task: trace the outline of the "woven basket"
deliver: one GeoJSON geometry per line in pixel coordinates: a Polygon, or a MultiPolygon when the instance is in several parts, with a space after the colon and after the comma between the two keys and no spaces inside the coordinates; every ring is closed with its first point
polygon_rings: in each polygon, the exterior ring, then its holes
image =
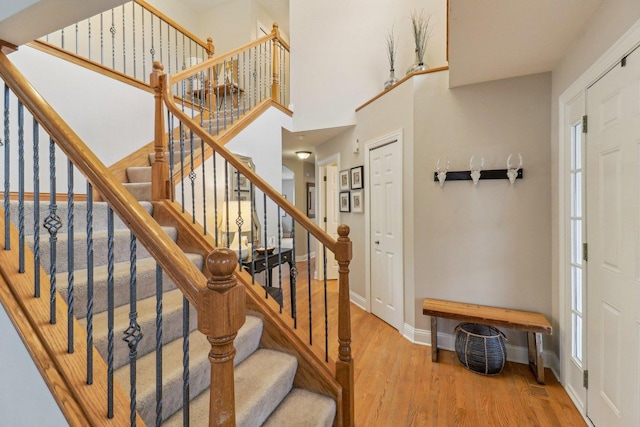
{"type": "Polygon", "coordinates": [[[493,327],[485,325],[472,323],[462,323],[455,328],[456,333],[455,340],[455,350],[458,358],[462,365],[471,371],[485,375],[496,375],[502,372],[506,361],[506,348],[504,342],[506,338],[502,332],[493,327]]]}

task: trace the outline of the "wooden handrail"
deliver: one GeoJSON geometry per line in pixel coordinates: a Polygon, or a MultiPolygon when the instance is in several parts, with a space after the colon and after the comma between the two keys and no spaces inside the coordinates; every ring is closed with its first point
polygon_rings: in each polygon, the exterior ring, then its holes
{"type": "Polygon", "coordinates": [[[193,305],[197,307],[197,295],[199,290],[205,286],[206,280],[204,276],[171,239],[167,236],[165,232],[118,181],[114,179],[107,168],[68,125],[21,74],[4,54],[0,53],[0,74],[6,83],[43,127],[57,143],[59,148],[68,156],[77,168],[93,185],[98,192],[108,201],[112,208],[127,225],[175,283],[179,286],[193,305]]]}
{"type": "Polygon", "coordinates": [[[145,1],[143,0],[134,0],[134,2],[138,4],[163,20],[190,38],[195,42],[201,46],[209,53],[209,44],[198,37],[189,31],[160,11],[145,1]]]}
{"type": "Polygon", "coordinates": [[[290,201],[286,199],[244,163],[222,145],[218,143],[217,138],[208,133],[185,113],[178,108],[173,101],[172,82],[177,76],[163,74],[159,77],[163,87],[163,96],[164,102],[170,112],[181,121],[188,124],[191,131],[197,135],[223,157],[255,186],[269,197],[296,221],[306,229],[332,252],[336,253],[336,241],[295,207],[290,201]]]}
{"type": "MultiPolygon", "coordinates": [[[[214,56],[210,59],[187,69],[172,75],[172,81],[177,82],[186,79],[223,62],[245,51],[271,40],[277,39],[280,44],[288,51],[290,51],[289,45],[280,37],[279,33],[273,31],[268,35],[266,35],[240,47],[232,50],[220,55],[214,56]]],[[[277,28],[277,24],[273,25],[277,28]]]]}

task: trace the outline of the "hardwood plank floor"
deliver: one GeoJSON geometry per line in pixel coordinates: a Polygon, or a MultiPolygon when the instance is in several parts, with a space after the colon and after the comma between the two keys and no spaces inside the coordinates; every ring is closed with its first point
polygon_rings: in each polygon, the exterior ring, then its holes
{"type": "MultiPolygon", "coordinates": [[[[355,420],[358,427],[417,426],[484,426],[517,427],[530,426],[550,427],[586,426],[585,422],[563,388],[549,369],[545,371],[546,386],[538,385],[528,365],[509,362],[501,374],[492,378],[468,371],[462,366],[453,352],[440,350],[439,363],[432,363],[430,347],[411,343],[396,330],[378,318],[352,304],[351,309],[352,333],[352,349],[355,362],[355,420]]],[[[325,351],[325,328],[328,324],[329,337],[335,337],[337,325],[337,281],[327,281],[326,296],[328,302],[327,319],[325,323],[325,299],[324,282],[312,280],[310,293],[306,262],[297,263],[296,307],[298,314],[298,328],[308,332],[309,292],[313,303],[313,342],[325,351]]],[[[286,264],[280,273],[274,268],[274,282],[282,277],[283,299],[283,312],[290,314],[289,271],[286,264]]],[[[334,359],[337,354],[337,339],[329,338],[329,355],[334,359]]]]}

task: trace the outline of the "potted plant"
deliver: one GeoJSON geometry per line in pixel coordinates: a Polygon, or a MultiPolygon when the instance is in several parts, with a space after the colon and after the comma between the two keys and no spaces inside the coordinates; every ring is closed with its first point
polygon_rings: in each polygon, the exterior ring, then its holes
{"type": "Polygon", "coordinates": [[[424,56],[426,52],[427,43],[431,35],[432,27],[431,29],[430,22],[431,16],[423,11],[419,13],[414,10],[411,14],[412,27],[415,45],[415,58],[416,62],[408,69],[407,74],[414,72],[428,69],[428,65],[425,64],[424,60],[424,56]]]}
{"type": "Polygon", "coordinates": [[[396,56],[397,48],[395,42],[394,30],[393,26],[386,37],[387,57],[389,62],[390,70],[390,76],[388,80],[384,83],[384,89],[387,89],[393,85],[397,82],[394,72],[394,68],[396,56]]]}

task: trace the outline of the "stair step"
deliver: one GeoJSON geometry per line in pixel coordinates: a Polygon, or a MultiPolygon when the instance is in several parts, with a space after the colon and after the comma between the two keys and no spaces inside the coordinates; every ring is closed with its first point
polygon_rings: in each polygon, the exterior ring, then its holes
{"type": "MultiPolygon", "coordinates": [[[[291,389],[297,366],[297,359],[289,354],[265,349],[259,349],[236,368],[235,377],[236,426],[243,427],[260,426],[284,398],[291,389]]],[[[209,391],[208,389],[191,402],[190,411],[190,425],[194,427],[203,427],[208,426],[209,418],[209,391]]],[[[163,424],[162,426],[177,427],[182,425],[182,411],[179,411],[163,424]]]]}
{"type": "Polygon", "coordinates": [[[263,427],[298,427],[302,426],[307,427],[329,427],[333,426],[336,414],[336,402],[330,397],[315,393],[302,389],[294,388],[270,416],[263,425],[263,427]]]}
{"type": "MultiPolygon", "coordinates": [[[[179,338],[163,346],[162,352],[163,364],[163,401],[162,418],[166,419],[181,409],[182,405],[183,387],[183,340],[179,338]]],[[[156,370],[156,363],[155,350],[137,360],[137,391],[138,411],[147,425],[154,425],[156,416],[155,412],[156,402],[155,392],[156,370]]],[[[190,380],[189,385],[191,396],[196,396],[209,389],[210,377],[210,363],[208,356],[211,347],[206,337],[197,330],[189,334],[190,352],[189,364],[190,380]]],[[[254,316],[247,316],[247,320],[238,333],[237,344],[236,361],[244,355],[255,353],[262,331],[262,321],[254,316]]],[[[130,386],[129,371],[129,365],[127,364],[115,371],[115,379],[128,395],[130,386]]]]}
{"type": "MultiPolygon", "coordinates": [[[[179,145],[179,141],[176,141],[176,150],[174,150],[173,160],[175,165],[180,164],[181,160],[181,153],[179,145]]],[[[185,143],[184,152],[184,156],[186,162],[191,153],[189,143],[185,143]]],[[[194,158],[198,157],[201,153],[200,143],[195,144],[194,140],[194,158]]],[[[148,157],[150,166],[155,162],[155,153],[150,153],[148,157]]],[[[170,164],[170,153],[165,151],[165,157],[167,164],[170,164]]]]}
{"type": "Polygon", "coordinates": [[[135,167],[128,167],[126,170],[127,178],[129,183],[150,182],[152,181],[152,170],[151,166],[137,166],[135,167]]]}
{"type": "MultiPolygon", "coordinates": [[[[126,229],[116,229],[113,236],[114,254],[115,262],[129,261],[130,251],[130,231],[126,229]]],[[[76,230],[74,233],[73,258],[75,271],[81,270],[87,268],[87,234],[76,230]]],[[[94,266],[103,265],[107,263],[108,248],[108,232],[100,230],[93,233],[94,266]]],[[[64,272],[68,271],[68,233],[58,233],[56,247],[56,268],[58,273],[64,272]]],[[[50,252],[50,240],[41,236],[40,247],[41,264],[46,271],[49,271],[51,257],[50,252]]],[[[143,245],[137,244],[137,255],[138,259],[151,257],[143,245]]],[[[162,227],[165,232],[174,240],[177,238],[177,230],[172,227],[162,227]]],[[[26,239],[28,246],[33,250],[33,237],[26,239]]]]}
{"type": "MultiPolygon", "coordinates": [[[[108,204],[104,202],[94,202],[92,211],[93,215],[92,224],[94,232],[107,230],[107,212],[108,204]]],[[[87,204],[84,202],[76,202],[74,205],[74,228],[76,232],[86,232],[87,224],[87,204]]],[[[50,215],[48,198],[41,198],[39,205],[39,231],[41,241],[48,240],[49,236],[48,232],[44,227],[44,221],[50,215]]],[[[34,233],[34,213],[35,203],[32,201],[24,201],[24,210],[25,236],[32,236],[34,233]]],[[[67,228],[68,210],[68,206],[66,201],[61,202],[58,200],[56,213],[60,220],[62,226],[59,232],[66,232],[67,228]]],[[[19,222],[18,211],[18,202],[13,199],[10,203],[10,216],[11,220],[17,228],[19,222]]],[[[114,229],[127,229],[126,225],[114,213],[114,229]]],[[[153,211],[153,205],[149,202],[141,202],[140,205],[151,215],[153,211]]]]}
{"type": "MultiPolygon", "coordinates": [[[[137,259],[136,268],[137,298],[141,300],[155,295],[156,287],[156,261],[152,258],[137,259]]],[[[130,262],[126,261],[114,264],[114,304],[116,308],[129,303],[130,262]]],[[[107,309],[108,265],[95,266],[94,273],[94,298],[93,303],[94,313],[99,313],[107,309]]],[[[77,318],[84,318],[87,314],[87,288],[88,284],[87,269],[74,271],[74,313],[77,318]]],[[[59,273],[56,277],[60,294],[66,301],[68,298],[68,288],[67,273],[59,273]]],[[[163,271],[162,282],[164,291],[174,290],[176,286],[167,274],[163,271]]],[[[204,261],[201,255],[187,253],[186,256],[201,270],[204,261]]]]}
{"type": "Polygon", "coordinates": [[[141,201],[151,201],[152,195],[152,182],[135,182],[133,183],[123,183],[123,185],[132,195],[136,200],[141,201]]]}

